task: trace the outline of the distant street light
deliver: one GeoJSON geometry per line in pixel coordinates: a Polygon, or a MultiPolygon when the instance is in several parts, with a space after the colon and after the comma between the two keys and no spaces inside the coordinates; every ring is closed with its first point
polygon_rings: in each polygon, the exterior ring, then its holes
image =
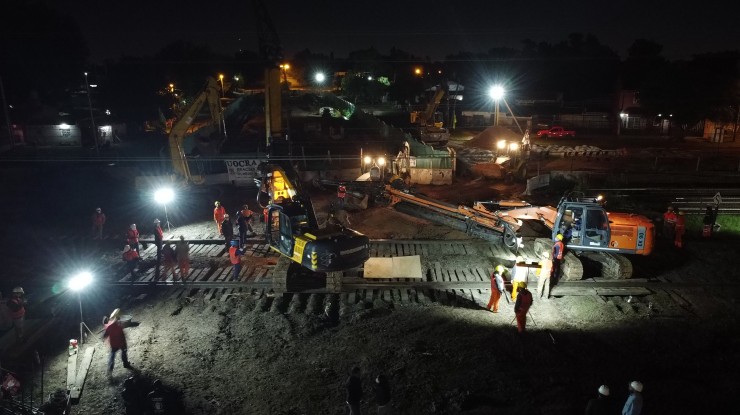
{"type": "Polygon", "coordinates": [[[323,85],[324,81],[326,80],[326,76],[321,72],[319,72],[315,74],[315,80],[319,87],[319,92],[321,92],[323,85]]]}
{"type": "Polygon", "coordinates": [[[78,297],[80,312],[80,343],[85,343],[84,336],[86,330],[91,336],[93,333],[90,329],[84,322],[81,299],[81,291],[85,289],[93,280],[92,275],[88,272],[83,272],[78,274],[72,278],[68,281],[68,288],[78,293],[78,297]]]}
{"type": "Polygon", "coordinates": [[[503,87],[499,85],[494,85],[489,90],[489,96],[494,100],[494,104],[495,118],[494,125],[498,126],[499,114],[499,100],[504,97],[504,91],[503,87]]]}
{"type": "Polygon", "coordinates": [[[414,69],[414,74],[418,76],[422,75],[422,69],[418,67],[414,69]]]}
{"type": "Polygon", "coordinates": [[[90,115],[91,119],[92,129],[96,152],[96,155],[99,156],[99,149],[97,129],[95,125],[92,108],[90,87],[88,80],[88,72],[84,72],[86,88],[87,95],[90,115]]]}
{"type": "Polygon", "coordinates": [[[223,82],[224,76],[223,74],[219,74],[219,78],[221,86],[221,91],[222,99],[224,96],[224,86],[223,82]]]}

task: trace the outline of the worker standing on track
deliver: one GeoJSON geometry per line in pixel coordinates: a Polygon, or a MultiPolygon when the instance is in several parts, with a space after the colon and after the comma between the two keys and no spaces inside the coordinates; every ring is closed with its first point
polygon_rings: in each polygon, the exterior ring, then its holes
{"type": "Polygon", "coordinates": [[[165,244],[163,248],[162,253],[164,264],[163,271],[159,278],[161,280],[166,280],[171,272],[173,276],[173,280],[177,278],[177,275],[175,271],[176,259],[176,255],[175,251],[170,244],[165,244]]]}
{"type": "Polygon", "coordinates": [[[498,307],[499,301],[504,290],[504,286],[503,279],[500,272],[495,269],[491,276],[491,291],[490,298],[488,303],[487,308],[494,313],[498,313],[498,307]]]}
{"type": "Polygon", "coordinates": [[[345,185],[340,183],[337,189],[337,193],[338,203],[340,209],[344,209],[345,203],[346,193],[346,189],[345,185]]]}
{"type": "Polygon", "coordinates": [[[516,300],[518,291],[522,289],[527,287],[528,277],[528,268],[525,263],[523,257],[519,256],[516,259],[516,263],[513,270],[512,289],[512,300],[516,300]]]}
{"type": "Polygon", "coordinates": [[[249,234],[255,234],[255,233],[252,227],[252,223],[254,212],[245,204],[242,208],[237,214],[237,222],[239,230],[240,247],[245,247],[247,238],[249,234]]]}
{"type": "Polygon", "coordinates": [[[705,215],[703,218],[703,223],[702,236],[705,238],[710,238],[713,234],[714,229],[716,221],[717,210],[710,205],[707,205],[706,208],[705,215]]]}
{"type": "Polygon", "coordinates": [[[221,227],[225,242],[225,249],[228,250],[230,246],[232,240],[234,236],[234,231],[233,226],[230,220],[230,216],[226,213],[222,222],[221,227]]]}
{"type": "Polygon", "coordinates": [[[175,250],[179,268],[180,272],[180,278],[184,283],[187,278],[189,274],[190,264],[189,252],[190,248],[188,243],[182,235],[180,237],[180,241],[177,242],[175,250]]]}
{"type": "Polygon", "coordinates": [[[25,300],[23,299],[24,291],[22,287],[15,287],[13,290],[11,299],[7,301],[7,304],[14,329],[17,343],[23,342],[24,338],[24,321],[26,312],[25,305],[25,300]]]}
{"type": "Polygon", "coordinates": [[[140,259],[139,253],[132,249],[130,245],[125,245],[122,255],[123,260],[126,264],[127,268],[127,273],[131,273],[131,278],[130,282],[133,283],[138,276],[136,272],[136,268],[137,264],[140,259]]]}
{"type": "Polygon", "coordinates": [[[215,201],[215,207],[213,211],[213,217],[216,224],[219,235],[223,235],[222,228],[222,223],[226,214],[225,208],[221,205],[219,201],[215,201]]]}
{"type": "Polygon", "coordinates": [[[552,261],[551,284],[557,284],[561,276],[561,266],[564,254],[565,246],[563,242],[563,234],[557,234],[555,243],[554,243],[551,257],[552,261]]]}
{"type": "Polygon", "coordinates": [[[239,279],[239,275],[241,271],[241,256],[243,253],[239,246],[239,241],[233,240],[229,249],[229,255],[230,261],[233,267],[231,281],[236,281],[239,279]]]}
{"type": "Polygon", "coordinates": [[[666,240],[674,240],[675,235],[676,215],[672,206],[668,206],[666,211],[663,215],[663,235],[666,240]]]}
{"type": "Polygon", "coordinates": [[[154,236],[155,244],[157,248],[157,255],[156,259],[157,273],[158,275],[158,270],[161,263],[162,251],[163,235],[163,231],[160,225],[160,220],[155,218],[154,223],[154,236]]]}
{"type": "Polygon", "coordinates": [[[541,261],[539,263],[540,265],[538,281],[538,293],[540,298],[543,299],[548,300],[550,296],[551,285],[552,265],[552,261],[549,257],[549,252],[543,252],[543,256],[541,261]]]}
{"type": "Polygon", "coordinates": [[[525,287],[521,288],[519,294],[515,303],[515,316],[517,323],[518,332],[523,333],[526,329],[527,314],[533,302],[532,293],[525,287]]]}
{"type": "Polygon", "coordinates": [[[139,232],[137,229],[136,224],[131,224],[127,233],[127,242],[131,249],[139,253],[139,232]]]}
{"type": "Polygon", "coordinates": [[[93,239],[102,239],[103,227],[106,221],[106,217],[99,206],[95,211],[92,216],[92,233],[93,239]]]}
{"type": "Polygon", "coordinates": [[[683,237],[685,233],[685,215],[683,211],[679,211],[676,217],[675,227],[674,244],[676,248],[683,248],[683,237]]]}

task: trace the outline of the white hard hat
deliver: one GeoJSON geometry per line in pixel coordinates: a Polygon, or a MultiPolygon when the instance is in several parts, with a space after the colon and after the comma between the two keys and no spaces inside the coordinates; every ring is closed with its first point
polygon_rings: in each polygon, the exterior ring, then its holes
{"type": "Polygon", "coordinates": [[[24,291],[22,287],[15,287],[12,292],[15,293],[25,294],[24,293],[24,291]]]}
{"type": "Polygon", "coordinates": [[[160,223],[160,220],[159,219],[155,219],[154,221],[155,225],[156,223],[160,223]]]}
{"type": "Polygon", "coordinates": [[[604,396],[608,396],[610,395],[610,391],[608,386],[604,385],[601,385],[598,390],[598,393],[604,396]]]}
{"type": "Polygon", "coordinates": [[[638,392],[642,392],[643,388],[643,384],[641,382],[637,381],[632,381],[630,384],[630,388],[638,392]]]}
{"type": "Polygon", "coordinates": [[[130,227],[130,229],[134,230],[135,228],[136,230],[136,224],[131,224],[130,227]]]}
{"type": "Polygon", "coordinates": [[[130,251],[131,249],[130,245],[126,244],[128,245],[125,245],[123,251],[124,253],[130,251]]]}
{"type": "Polygon", "coordinates": [[[120,308],[116,308],[118,309],[113,310],[109,318],[111,320],[116,319],[120,313],[120,308]]]}

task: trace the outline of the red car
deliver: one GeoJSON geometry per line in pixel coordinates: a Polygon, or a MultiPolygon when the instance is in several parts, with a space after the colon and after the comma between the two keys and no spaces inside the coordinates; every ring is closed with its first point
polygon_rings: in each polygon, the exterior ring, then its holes
{"type": "Polygon", "coordinates": [[[541,138],[546,139],[550,137],[558,138],[567,137],[575,137],[575,131],[571,130],[566,130],[560,126],[554,126],[549,129],[537,131],[536,135],[541,138]]]}

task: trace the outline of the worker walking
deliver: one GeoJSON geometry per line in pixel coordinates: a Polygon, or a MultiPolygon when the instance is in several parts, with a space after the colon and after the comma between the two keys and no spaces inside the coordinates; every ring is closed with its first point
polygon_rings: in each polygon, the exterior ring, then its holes
{"type": "Polygon", "coordinates": [[[516,259],[516,263],[513,270],[512,287],[512,299],[516,300],[518,291],[523,288],[527,288],[528,278],[528,267],[527,267],[523,257],[519,256],[516,259]]]}
{"type": "Polygon", "coordinates": [[[180,278],[184,283],[187,278],[189,274],[190,264],[189,252],[190,248],[188,243],[182,235],[180,237],[180,241],[177,242],[175,250],[179,268],[180,274],[180,278]]]}
{"type": "Polygon", "coordinates": [[[243,247],[246,245],[246,240],[249,234],[254,234],[252,223],[254,212],[249,209],[248,205],[244,205],[241,210],[237,214],[237,223],[239,232],[239,236],[240,246],[243,247]]]}
{"type": "Polygon", "coordinates": [[[226,214],[225,208],[221,205],[219,201],[215,201],[215,206],[213,212],[213,217],[216,224],[219,235],[223,235],[222,228],[222,223],[226,214]]]}
{"type": "Polygon", "coordinates": [[[706,208],[705,215],[703,218],[703,223],[702,236],[705,238],[710,238],[713,234],[714,229],[716,221],[717,210],[711,206],[709,204],[706,208]]]}
{"type": "Polygon", "coordinates": [[[131,274],[131,278],[130,282],[133,283],[138,278],[138,274],[136,272],[136,268],[140,257],[137,251],[133,250],[130,245],[125,245],[122,254],[122,258],[126,265],[127,274],[129,273],[131,274]]]}
{"type": "Polygon", "coordinates": [[[170,244],[165,244],[162,251],[163,263],[164,263],[163,270],[159,277],[159,280],[166,280],[171,272],[173,276],[173,280],[177,279],[177,275],[175,270],[176,262],[176,253],[170,244]]]}
{"type": "Polygon", "coordinates": [[[390,414],[391,408],[391,393],[390,386],[389,382],[387,378],[384,374],[380,374],[376,377],[374,386],[376,401],[378,406],[377,411],[377,415],[386,415],[390,414]]]}
{"type": "Polygon", "coordinates": [[[11,299],[6,303],[9,310],[17,342],[23,342],[24,338],[24,322],[26,311],[25,307],[26,303],[23,297],[25,293],[22,287],[15,287],[13,290],[11,299]]]}
{"type": "Polygon", "coordinates": [[[221,225],[221,227],[225,242],[225,249],[228,250],[230,246],[232,240],[234,236],[234,231],[233,226],[230,220],[230,216],[228,214],[224,214],[224,219],[221,225]]]}
{"type": "Polygon", "coordinates": [[[92,236],[94,240],[103,238],[102,233],[103,235],[103,227],[106,221],[106,217],[99,206],[92,215],[91,222],[92,220],[92,236]]]}
{"type": "Polygon", "coordinates": [[[616,412],[616,408],[614,406],[610,397],[610,391],[607,385],[601,385],[598,389],[598,395],[588,401],[585,411],[585,415],[610,415],[616,412]]]}
{"type": "Polygon", "coordinates": [[[243,253],[239,246],[239,242],[235,240],[231,240],[231,246],[229,249],[229,255],[230,261],[233,267],[231,281],[236,281],[239,279],[239,275],[241,271],[241,256],[243,253]]]}
{"type": "Polygon", "coordinates": [[[676,223],[676,218],[677,216],[672,206],[668,206],[666,211],[663,215],[663,237],[668,241],[674,240],[675,227],[676,223]]]}
{"type": "Polygon", "coordinates": [[[114,366],[115,355],[120,350],[124,368],[131,368],[131,365],[128,359],[127,352],[127,344],[123,326],[119,320],[120,309],[115,309],[110,316],[108,321],[104,328],[103,339],[107,338],[111,349],[109,354],[107,374],[111,377],[114,366]]]}
{"type": "Polygon", "coordinates": [[[337,194],[338,204],[340,209],[344,209],[345,204],[346,192],[347,192],[346,188],[344,184],[340,183],[337,189],[337,194]]]}
{"type": "Polygon", "coordinates": [[[626,401],[621,413],[623,415],[640,415],[643,405],[643,399],[642,394],[643,386],[641,382],[637,381],[632,381],[629,385],[628,389],[630,393],[626,401]]]}
{"type": "Polygon", "coordinates": [[[500,272],[497,268],[491,275],[491,291],[490,298],[488,303],[487,308],[494,313],[498,313],[498,307],[500,298],[504,291],[504,283],[500,272]]]}
{"type": "Polygon", "coordinates": [[[363,396],[361,374],[361,369],[358,367],[353,367],[349,377],[345,383],[346,393],[346,402],[350,411],[348,415],[361,415],[361,402],[363,396]]]}
{"type": "Polygon", "coordinates": [[[686,224],[685,219],[685,215],[683,211],[679,211],[676,217],[674,237],[674,246],[677,248],[683,248],[683,237],[685,233],[685,228],[686,224]]]}
{"type": "Polygon", "coordinates": [[[157,248],[157,255],[156,259],[157,273],[161,262],[162,253],[163,237],[163,231],[160,225],[160,220],[155,218],[154,223],[154,236],[155,244],[157,248]]]}
{"type": "Polygon", "coordinates": [[[515,304],[515,316],[517,323],[518,332],[522,333],[526,330],[527,314],[532,304],[533,300],[531,293],[526,287],[520,289],[519,295],[517,297],[515,304]]]}
{"type": "Polygon", "coordinates": [[[538,293],[540,298],[543,299],[548,300],[550,296],[551,286],[552,262],[549,252],[542,252],[542,259],[539,263],[540,267],[539,271],[538,284],[538,293]]]}
{"type": "Polygon", "coordinates": [[[551,258],[552,260],[551,284],[557,284],[561,276],[561,266],[564,255],[565,245],[563,242],[564,238],[562,234],[556,234],[556,240],[553,246],[551,258]]]}
{"type": "Polygon", "coordinates": [[[136,224],[131,224],[127,233],[127,242],[131,249],[139,253],[139,232],[137,229],[136,224]]]}

